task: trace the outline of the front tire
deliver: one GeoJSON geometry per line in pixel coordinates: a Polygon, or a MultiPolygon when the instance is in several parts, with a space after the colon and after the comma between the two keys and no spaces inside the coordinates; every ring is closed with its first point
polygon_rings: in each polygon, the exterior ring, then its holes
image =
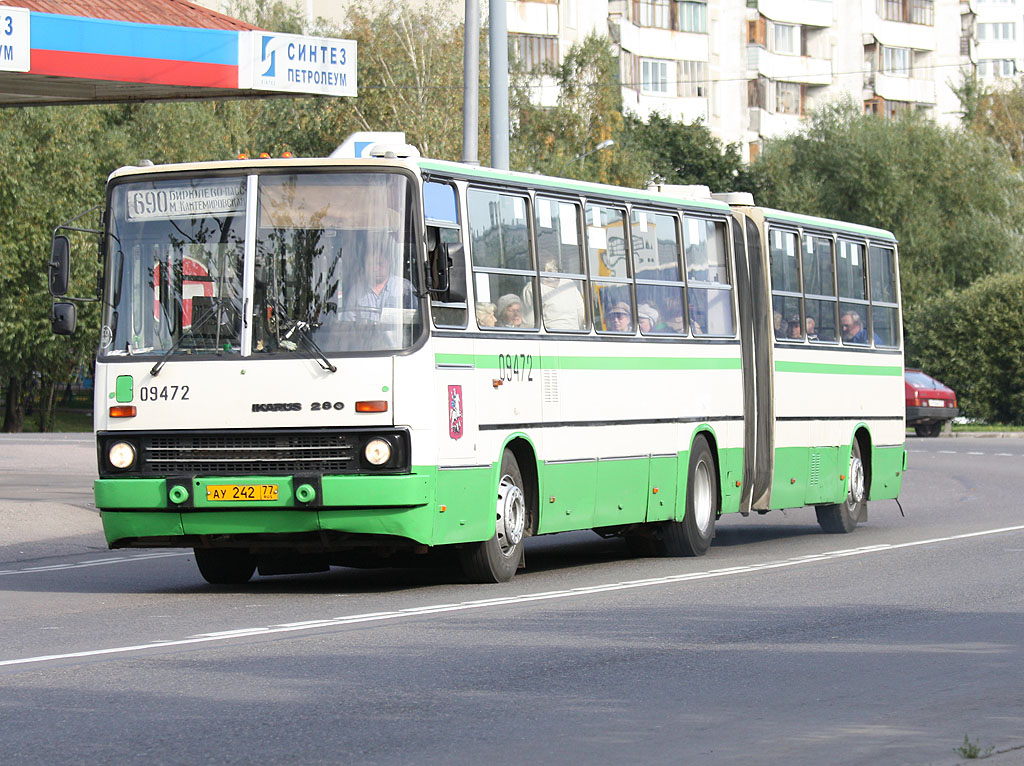
{"type": "Polygon", "coordinates": [[[496,508],[495,535],[487,541],[466,545],[460,551],[460,560],[465,575],[472,583],[497,583],[510,581],[523,562],[523,552],[528,510],[524,484],[517,460],[511,451],[506,450],[503,454],[496,496],[496,508]]]}
{"type": "Polygon", "coordinates": [[[222,549],[210,548],[195,548],[194,552],[196,563],[201,575],[208,583],[216,585],[239,585],[247,583],[255,572],[256,564],[254,558],[246,550],[227,548],[222,549]]]}
{"type": "Polygon", "coordinates": [[[848,489],[846,497],[841,503],[817,506],[816,511],[818,523],[824,532],[832,534],[840,534],[852,532],[861,518],[866,515],[866,484],[864,467],[861,457],[859,442],[855,439],[852,445],[848,478],[848,489]]]}

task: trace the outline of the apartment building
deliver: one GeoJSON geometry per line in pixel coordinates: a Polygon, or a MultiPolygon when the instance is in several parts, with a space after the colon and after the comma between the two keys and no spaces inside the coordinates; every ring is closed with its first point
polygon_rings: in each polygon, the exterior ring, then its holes
{"type": "MultiPolygon", "coordinates": [[[[624,107],[644,117],[656,112],[689,122],[699,118],[723,141],[739,143],[747,160],[756,156],[764,139],[791,133],[814,107],[847,94],[867,112],[891,118],[907,111],[917,111],[943,125],[959,121],[959,103],[954,90],[965,72],[976,72],[985,79],[1011,76],[1024,68],[1024,16],[1017,0],[506,0],[509,39],[528,70],[538,70],[544,62],[560,63],[569,47],[593,32],[609,37],[619,57],[624,107]]],[[[337,0],[294,0],[309,15],[342,21],[343,5],[337,0]]],[[[553,82],[537,74],[533,96],[540,104],[553,104],[558,95],[553,82]]],[[[461,22],[465,2],[456,0],[452,10],[461,22]]],[[[482,14],[487,15],[488,0],[480,0],[482,14]]]]}

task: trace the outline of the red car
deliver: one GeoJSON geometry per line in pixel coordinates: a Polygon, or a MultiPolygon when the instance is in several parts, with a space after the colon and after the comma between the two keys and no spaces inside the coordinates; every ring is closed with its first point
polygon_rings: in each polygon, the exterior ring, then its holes
{"type": "Polygon", "coordinates": [[[959,415],[955,392],[944,384],[919,370],[905,369],[906,418],[906,425],[914,427],[917,436],[928,437],[937,437],[941,431],[943,424],[959,415]]]}

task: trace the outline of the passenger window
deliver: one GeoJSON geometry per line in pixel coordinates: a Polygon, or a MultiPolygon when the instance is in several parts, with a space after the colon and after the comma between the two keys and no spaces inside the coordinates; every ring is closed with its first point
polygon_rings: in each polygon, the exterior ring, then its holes
{"type": "Polygon", "coordinates": [[[636,280],[637,326],[642,335],[677,335],[685,333],[684,304],[684,285],[681,278],[680,261],[681,250],[677,219],[674,215],[634,209],[631,213],[631,239],[636,280]]]}
{"type": "Polygon", "coordinates": [[[802,275],[805,300],[804,305],[805,316],[813,322],[817,342],[834,342],[837,337],[837,306],[834,274],[833,241],[831,237],[806,233],[803,239],[802,260],[802,275]]]}
{"type": "MultiPolygon", "coordinates": [[[[544,328],[548,331],[588,331],[589,327],[585,305],[586,279],[583,269],[583,253],[580,232],[580,207],[576,204],[538,196],[535,200],[535,226],[538,260],[540,267],[541,314],[544,328]]],[[[535,303],[533,290],[527,285],[523,295],[526,312],[533,313],[535,303]]]]}
{"type": "Polygon", "coordinates": [[[588,204],[585,209],[588,256],[592,288],[592,308],[594,324],[598,332],[625,334],[635,334],[634,311],[624,224],[624,212],[620,209],[598,204],[588,204]]]}
{"type": "Polygon", "coordinates": [[[496,329],[529,330],[537,327],[535,307],[525,305],[524,293],[536,290],[536,271],[533,261],[527,213],[528,200],[522,196],[479,189],[470,189],[467,194],[471,252],[477,316],[486,317],[487,304],[493,304],[496,329]]]}
{"type": "Polygon", "coordinates": [[[875,343],[880,346],[894,348],[899,347],[900,331],[899,310],[897,299],[895,264],[895,251],[891,248],[872,245],[869,248],[869,273],[871,304],[870,310],[871,324],[875,343]]]}
{"type": "Polygon", "coordinates": [[[686,216],[683,228],[684,256],[687,278],[687,292],[690,332],[695,335],[730,336],[734,334],[731,288],[727,259],[726,229],[725,222],[686,216]]]}

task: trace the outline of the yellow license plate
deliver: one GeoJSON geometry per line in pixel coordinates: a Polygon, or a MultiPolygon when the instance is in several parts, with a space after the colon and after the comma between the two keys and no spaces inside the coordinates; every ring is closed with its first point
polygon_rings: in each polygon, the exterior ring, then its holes
{"type": "Polygon", "coordinates": [[[278,484],[243,485],[229,484],[227,485],[210,485],[206,486],[207,496],[206,500],[216,502],[223,501],[229,502],[236,501],[273,501],[278,499],[278,484]]]}

